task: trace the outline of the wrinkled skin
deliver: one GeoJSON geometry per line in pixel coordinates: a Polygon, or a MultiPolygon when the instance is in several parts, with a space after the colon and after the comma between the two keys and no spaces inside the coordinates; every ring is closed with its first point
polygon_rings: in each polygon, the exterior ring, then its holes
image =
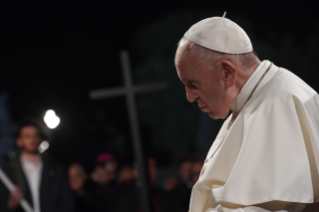
{"type": "Polygon", "coordinates": [[[229,59],[220,59],[215,65],[209,64],[209,61],[205,61],[193,55],[186,43],[184,47],[182,43],[178,49],[176,54],[175,61],[178,76],[183,84],[185,85],[186,97],[189,102],[193,102],[197,101],[199,108],[204,112],[208,113],[211,118],[216,119],[223,119],[227,117],[232,103],[235,99],[240,90],[258,66],[259,62],[250,68],[245,70],[237,63],[229,59]]]}

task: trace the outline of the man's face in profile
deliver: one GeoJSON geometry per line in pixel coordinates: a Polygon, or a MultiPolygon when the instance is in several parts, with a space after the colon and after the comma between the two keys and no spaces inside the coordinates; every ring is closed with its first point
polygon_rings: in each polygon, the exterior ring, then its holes
{"type": "Polygon", "coordinates": [[[20,131],[20,135],[17,140],[17,146],[24,151],[26,151],[30,153],[38,153],[38,148],[41,142],[41,136],[38,128],[33,126],[24,126],[20,131]]]}
{"type": "Polygon", "coordinates": [[[186,97],[189,102],[193,102],[197,101],[199,108],[204,112],[208,113],[211,118],[216,119],[222,119],[226,118],[229,112],[229,107],[228,100],[227,89],[223,80],[223,71],[216,68],[213,68],[217,70],[211,70],[209,64],[197,58],[190,54],[185,53],[183,56],[179,57],[176,62],[177,72],[180,79],[185,86],[186,93],[186,97]]]}

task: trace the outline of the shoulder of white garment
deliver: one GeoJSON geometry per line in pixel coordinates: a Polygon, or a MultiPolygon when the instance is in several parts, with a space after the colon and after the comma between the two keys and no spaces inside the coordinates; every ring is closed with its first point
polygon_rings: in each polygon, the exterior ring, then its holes
{"type": "MultiPolygon", "coordinates": [[[[314,100],[318,95],[316,91],[314,90],[302,80],[294,74],[286,69],[276,67],[278,70],[274,76],[269,81],[264,83],[261,80],[261,87],[257,88],[254,94],[247,104],[243,109],[243,113],[245,111],[251,113],[256,110],[260,107],[265,104],[273,104],[277,101],[290,101],[290,100],[294,102],[298,101],[302,104],[306,104],[308,100],[314,100]]],[[[317,111],[313,111],[314,113],[318,113],[317,111]]]]}
{"type": "Polygon", "coordinates": [[[191,200],[191,212],[204,211],[205,207],[212,206],[219,202],[229,202],[244,205],[249,205],[276,200],[282,201],[308,203],[319,201],[319,180],[318,176],[319,152],[319,99],[317,93],[297,76],[287,70],[273,66],[270,73],[274,72],[270,79],[266,79],[242,109],[225,138],[211,159],[206,163],[205,172],[201,175],[199,180],[194,187],[191,200]]]}

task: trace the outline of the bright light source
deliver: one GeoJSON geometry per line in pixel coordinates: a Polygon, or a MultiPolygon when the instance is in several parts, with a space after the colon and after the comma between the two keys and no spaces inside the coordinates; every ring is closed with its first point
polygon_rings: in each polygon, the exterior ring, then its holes
{"type": "Polygon", "coordinates": [[[42,141],[41,144],[40,144],[38,149],[40,153],[42,153],[49,148],[49,143],[46,141],[42,141]]]}
{"type": "Polygon", "coordinates": [[[60,118],[57,116],[56,115],[54,111],[52,110],[48,110],[45,115],[44,117],[44,121],[46,124],[48,128],[52,129],[56,128],[59,124],[60,122],[60,118]]]}

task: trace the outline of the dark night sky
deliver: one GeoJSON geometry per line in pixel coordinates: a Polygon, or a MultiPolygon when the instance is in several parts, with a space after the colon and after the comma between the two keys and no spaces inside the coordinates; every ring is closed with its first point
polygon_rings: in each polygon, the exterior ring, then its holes
{"type": "MultiPolygon", "coordinates": [[[[268,42],[267,29],[271,29],[276,38],[288,33],[296,34],[303,39],[311,27],[319,21],[315,7],[305,2],[294,3],[288,1],[215,1],[132,1],[76,1],[72,2],[64,1],[47,2],[39,1],[9,1],[1,2],[0,14],[1,22],[0,39],[0,47],[2,54],[0,61],[0,92],[7,92],[9,96],[9,103],[12,119],[15,123],[25,117],[31,116],[41,118],[45,110],[53,108],[61,118],[61,124],[54,132],[56,154],[61,155],[63,161],[71,162],[73,158],[86,157],[90,158],[99,150],[85,151],[88,143],[102,138],[98,132],[103,130],[100,119],[104,121],[103,115],[94,112],[102,107],[115,112],[106,118],[117,125],[122,125],[123,133],[128,131],[125,103],[121,97],[110,100],[103,100],[98,103],[89,100],[88,92],[93,89],[119,86],[123,85],[118,56],[120,50],[130,48],[131,36],[136,30],[163,17],[168,14],[183,10],[213,9],[221,12],[211,16],[221,16],[226,9],[231,20],[232,14],[240,15],[251,21],[254,30],[259,38],[268,42]],[[75,146],[82,151],[64,156],[75,146]]],[[[98,141],[94,143],[97,149],[102,145],[98,141]]],[[[277,46],[276,39],[271,39],[272,44],[277,46]]],[[[135,63],[133,59],[133,69],[135,63]]]]}

